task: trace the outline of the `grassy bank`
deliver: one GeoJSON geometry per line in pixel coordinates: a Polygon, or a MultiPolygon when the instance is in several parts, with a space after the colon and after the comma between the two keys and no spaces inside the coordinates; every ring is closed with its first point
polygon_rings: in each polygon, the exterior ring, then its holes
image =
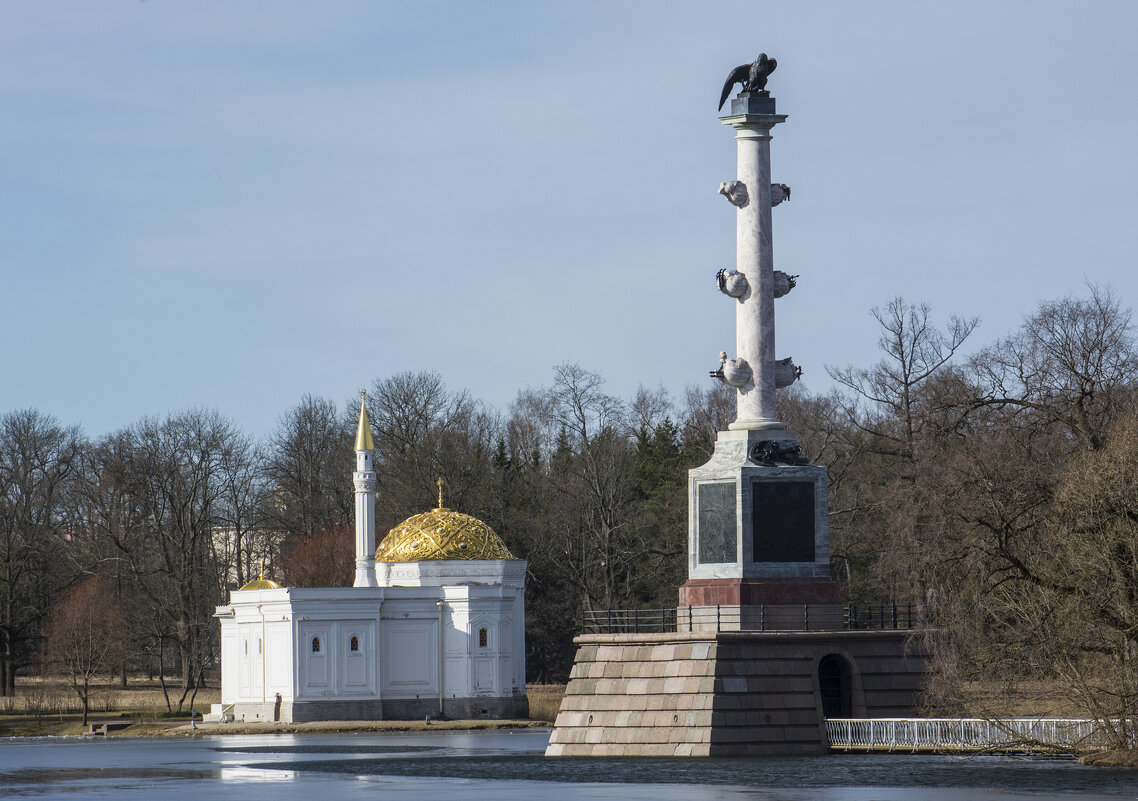
{"type": "MultiPolygon", "coordinates": [[[[126,689],[117,681],[103,681],[93,686],[90,699],[89,722],[132,721],[131,726],[113,733],[119,735],[188,734],[198,730],[191,727],[188,696],[179,715],[176,705],[182,691],[168,684],[173,713],[169,711],[159,682],[141,676],[130,677],[126,689]]],[[[0,697],[0,737],[81,735],[85,733],[80,702],[74,691],[58,681],[19,677],[15,696],[0,697]]],[[[436,721],[430,724],[419,721],[335,722],[311,724],[231,724],[215,730],[221,733],[244,733],[326,731],[402,731],[434,728],[475,729],[549,725],[555,718],[565,689],[564,685],[528,685],[530,719],[516,721],[436,721]]],[[[198,691],[194,706],[198,718],[220,699],[220,688],[214,682],[198,691]]],[[[197,723],[201,731],[214,730],[197,723]]]]}
{"type": "MultiPolygon", "coordinates": [[[[0,736],[33,736],[82,734],[85,730],[82,724],[82,705],[76,693],[62,681],[32,677],[19,677],[15,696],[0,697],[0,736]]],[[[135,733],[162,730],[173,722],[190,721],[190,697],[185,698],[180,715],[177,704],[182,692],[177,685],[168,682],[169,708],[159,682],[145,677],[130,677],[124,689],[118,680],[93,683],[89,699],[89,721],[127,720],[136,721],[135,733]]],[[[199,689],[194,702],[194,711],[199,714],[220,700],[220,690],[215,684],[199,689]]]]}

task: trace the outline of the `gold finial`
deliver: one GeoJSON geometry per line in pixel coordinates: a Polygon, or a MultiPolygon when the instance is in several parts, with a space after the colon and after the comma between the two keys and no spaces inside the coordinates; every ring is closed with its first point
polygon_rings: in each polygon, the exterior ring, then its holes
{"type": "Polygon", "coordinates": [[[438,496],[438,509],[443,509],[443,488],[444,482],[441,476],[437,478],[438,496]]]}
{"type": "Polygon", "coordinates": [[[241,591],[252,590],[280,589],[281,585],[274,581],[265,578],[265,562],[263,558],[260,561],[259,574],[258,578],[250,581],[239,588],[241,591]]]}
{"type": "Polygon", "coordinates": [[[366,408],[366,390],[361,390],[361,405],[359,421],[355,446],[356,451],[366,450],[369,451],[374,451],[374,444],[371,433],[366,408]]]}

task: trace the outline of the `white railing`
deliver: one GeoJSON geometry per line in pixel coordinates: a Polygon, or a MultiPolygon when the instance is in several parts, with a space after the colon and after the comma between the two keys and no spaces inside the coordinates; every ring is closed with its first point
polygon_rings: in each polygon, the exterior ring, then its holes
{"type": "Polygon", "coordinates": [[[1079,751],[1104,746],[1106,738],[1099,724],[1095,720],[1043,718],[1021,718],[997,720],[932,718],[914,719],[828,719],[824,725],[831,750],[860,751],[1013,751],[1079,751]]]}

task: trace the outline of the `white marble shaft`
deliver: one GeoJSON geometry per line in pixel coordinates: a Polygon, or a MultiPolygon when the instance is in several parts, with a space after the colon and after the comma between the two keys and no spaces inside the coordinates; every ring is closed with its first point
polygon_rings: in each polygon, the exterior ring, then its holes
{"type": "Polygon", "coordinates": [[[722,117],[722,122],[736,128],[738,181],[746,184],[751,202],[737,209],[737,253],[736,270],[745,276],[750,289],[738,300],[736,325],[736,356],[751,366],[752,379],[737,389],[737,418],[728,428],[735,430],[777,429],[785,427],[775,417],[775,333],[770,150],[771,128],[786,119],[786,115],[768,114],[742,114],[722,117]]]}
{"type": "Polygon", "coordinates": [[[355,535],[356,557],[355,587],[378,587],[375,561],[376,545],[375,520],[375,491],[377,483],[377,476],[373,468],[373,452],[369,450],[358,450],[356,454],[357,460],[357,470],[353,475],[355,491],[355,535]]]}

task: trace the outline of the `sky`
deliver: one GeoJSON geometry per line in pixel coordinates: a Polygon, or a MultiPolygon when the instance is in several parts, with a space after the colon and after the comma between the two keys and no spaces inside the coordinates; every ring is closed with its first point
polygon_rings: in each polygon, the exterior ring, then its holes
{"type": "Polygon", "coordinates": [[[603,374],[609,393],[630,398],[640,385],[680,396],[734,349],[734,302],[716,291],[714,273],[734,266],[735,213],[716,188],[734,177],[735,143],[715,108],[729,70],[766,52],[780,63],[767,85],[788,120],[773,131],[772,178],[793,187],[793,199],[774,210],[775,267],[801,276],[796,290],[777,302],[777,357],[793,356],[810,391],[830,390],[826,367],[869,366],[880,358],[871,310],[895,297],[929,304],[941,324],[952,314],[982,318],[971,342],[977,348],[1013,331],[1041,300],[1085,293],[1087,282],[1110,285],[1126,306],[1138,302],[1138,157],[1138,78],[1133,40],[1138,4],[1130,2],[601,2],[294,2],[290,0],[10,0],[0,10],[0,411],[33,407],[96,437],[154,415],[195,407],[215,407],[253,435],[266,435],[306,392],[346,403],[363,387],[398,372],[428,370],[504,412],[519,390],[549,385],[554,365],[568,361],[603,374]]]}

